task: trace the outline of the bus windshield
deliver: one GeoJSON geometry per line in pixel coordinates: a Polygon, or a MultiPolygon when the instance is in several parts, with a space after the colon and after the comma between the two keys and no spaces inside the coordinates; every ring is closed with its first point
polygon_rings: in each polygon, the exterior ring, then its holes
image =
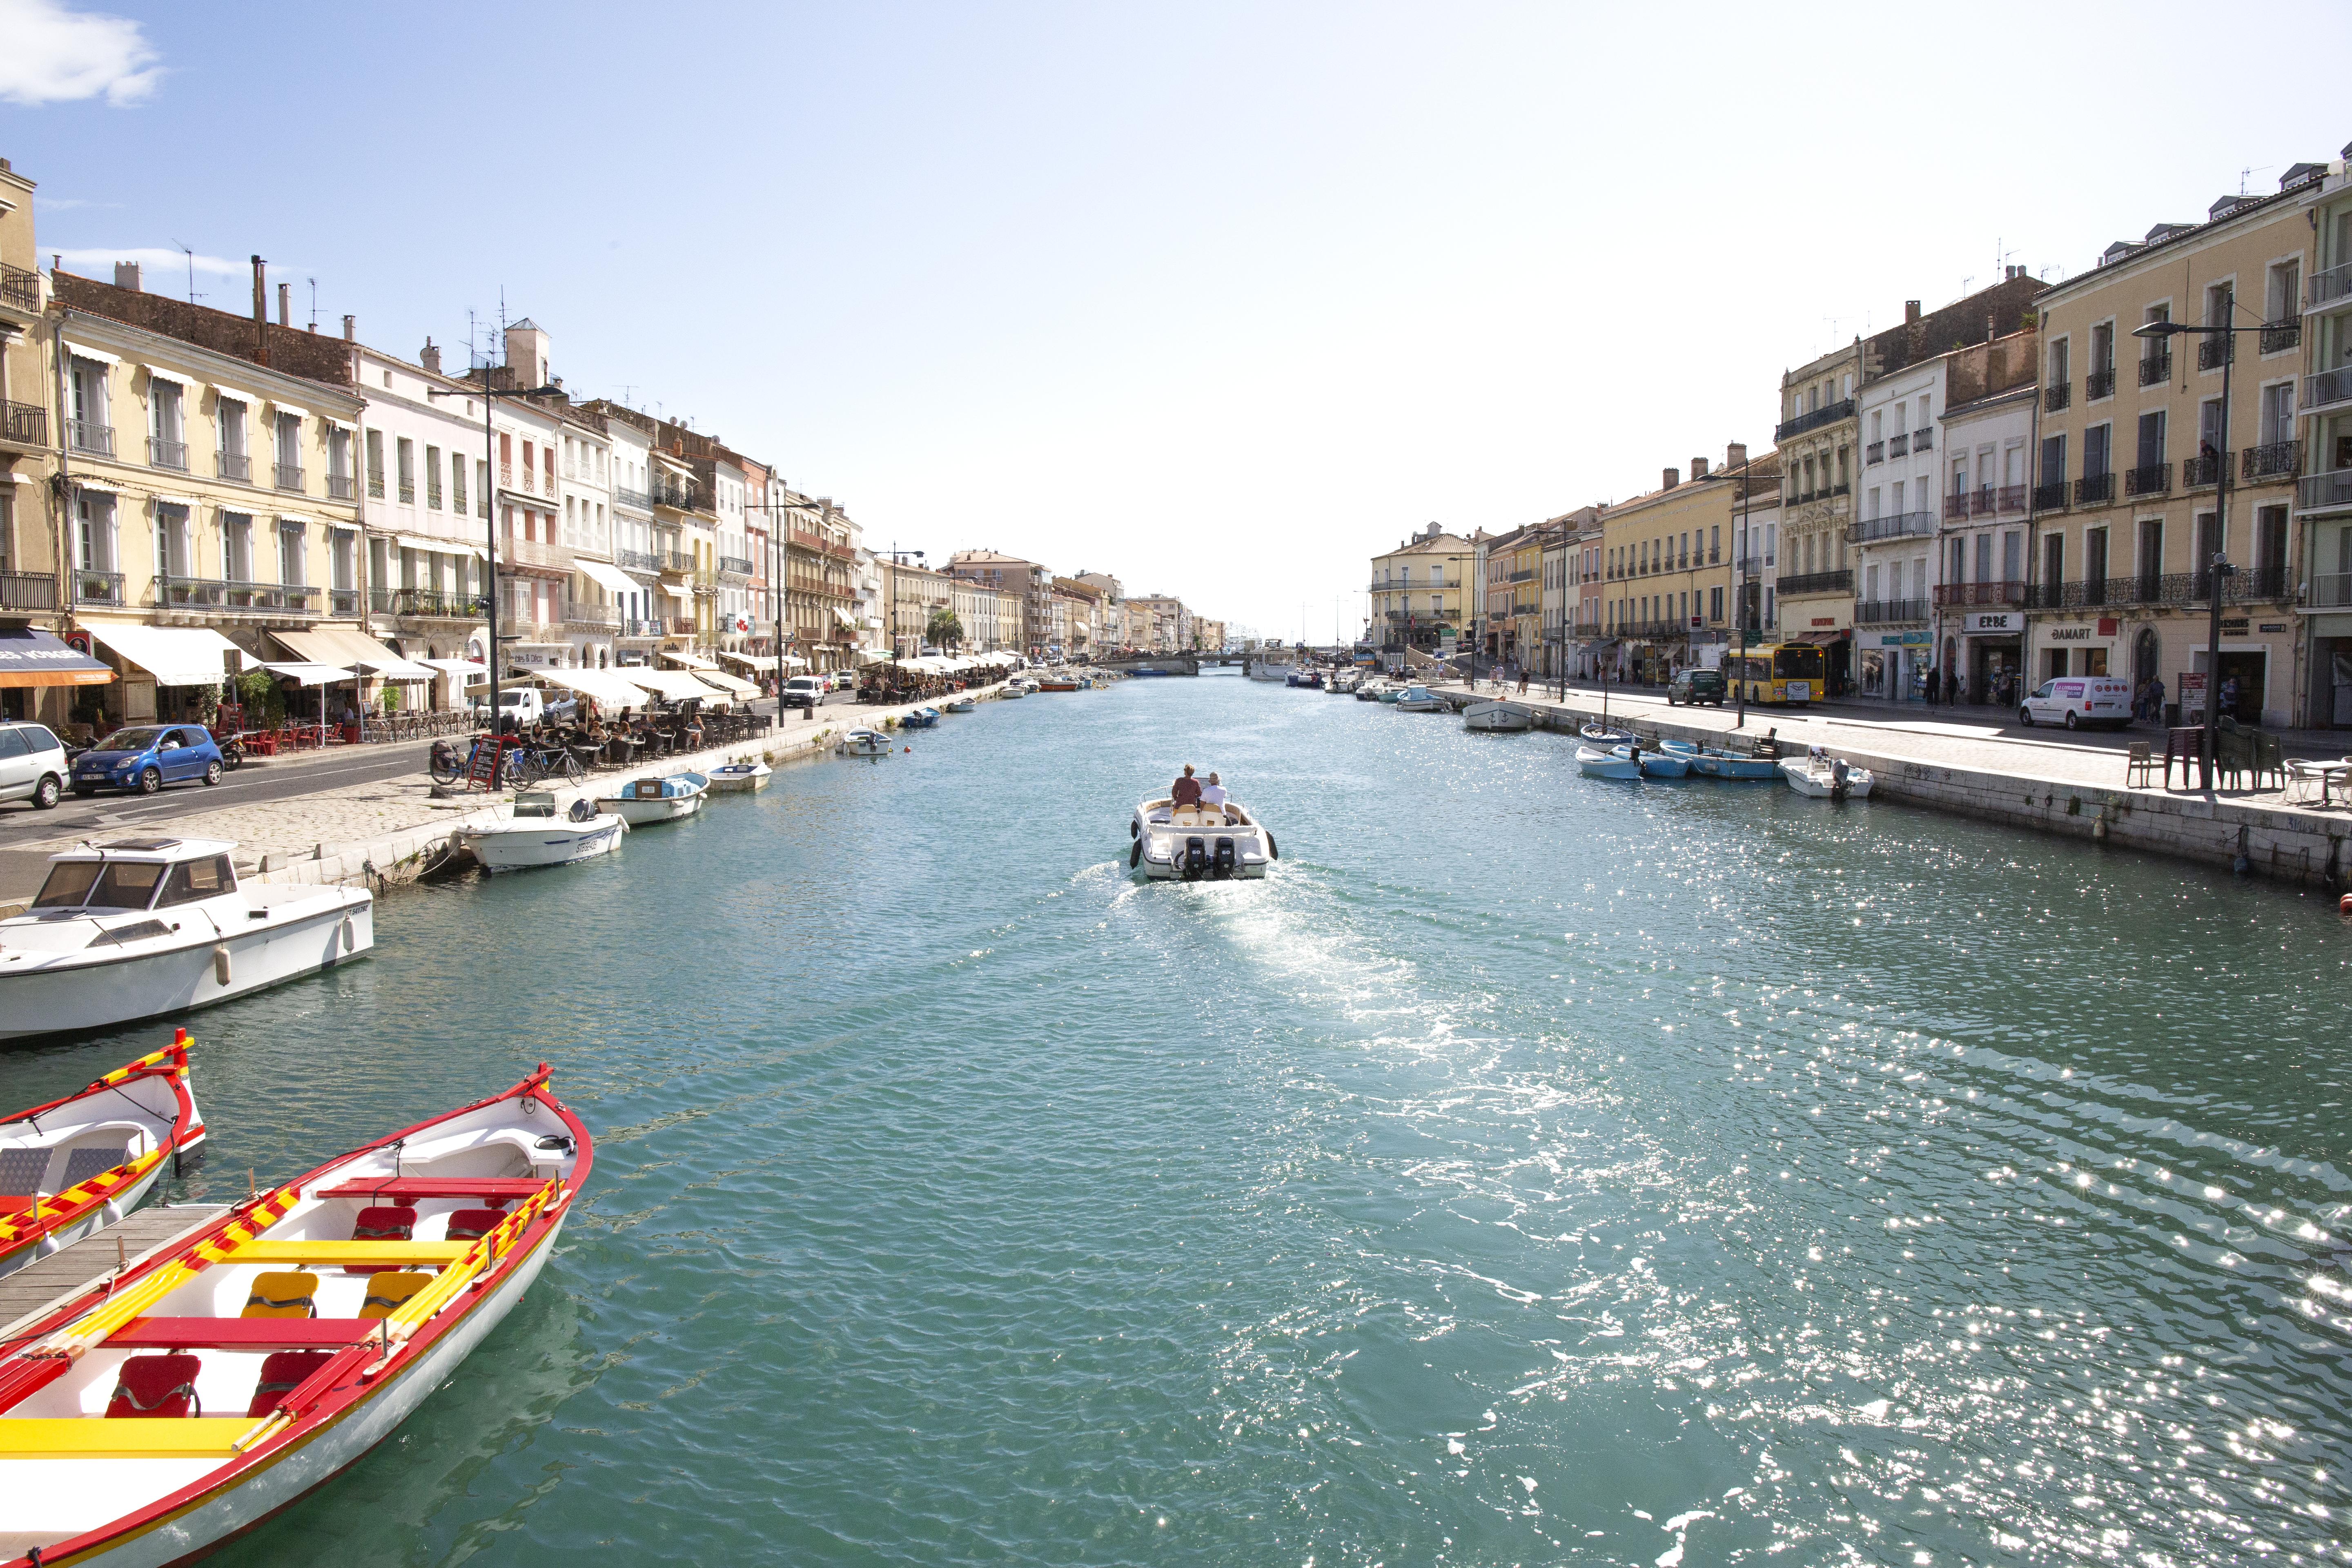
{"type": "Polygon", "coordinates": [[[1811,645],[1790,645],[1775,648],[1773,657],[1774,673],[1778,679],[1818,681],[1822,678],[1824,663],[1822,648],[1811,645]]]}

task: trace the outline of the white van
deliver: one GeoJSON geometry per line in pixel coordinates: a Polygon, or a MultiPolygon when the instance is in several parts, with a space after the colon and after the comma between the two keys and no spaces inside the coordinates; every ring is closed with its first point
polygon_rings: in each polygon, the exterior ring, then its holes
{"type": "Polygon", "coordinates": [[[2019,712],[2020,723],[2029,727],[2038,722],[2062,723],[2069,730],[2097,724],[2126,728],[2132,720],[2130,688],[2126,680],[2108,676],[2054,677],[2023,698],[2019,712]]]}

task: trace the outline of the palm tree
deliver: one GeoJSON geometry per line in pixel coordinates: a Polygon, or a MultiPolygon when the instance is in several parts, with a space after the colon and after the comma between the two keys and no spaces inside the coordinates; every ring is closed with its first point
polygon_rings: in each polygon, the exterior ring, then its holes
{"type": "Polygon", "coordinates": [[[950,607],[940,607],[931,612],[926,627],[926,640],[936,646],[950,648],[958,647],[966,637],[960,619],[950,607]]]}

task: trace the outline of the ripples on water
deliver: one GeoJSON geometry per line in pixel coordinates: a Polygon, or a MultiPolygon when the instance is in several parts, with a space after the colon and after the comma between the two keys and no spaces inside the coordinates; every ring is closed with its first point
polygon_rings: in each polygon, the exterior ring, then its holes
{"type": "MultiPolygon", "coordinates": [[[[391,899],[373,963],[201,1017],[199,1085],[215,1130],[211,1190],[286,1173],[429,1110],[504,1086],[541,1057],[600,1134],[595,1179],[536,1293],[392,1444],[222,1559],[254,1563],[553,1561],[611,1547],[707,1562],[2199,1563],[2335,1557],[2348,1465],[2345,931],[2313,899],[1881,804],[1834,809],[1771,786],[1606,784],[1580,778],[1559,738],[1466,736],[1444,720],[1215,677],[1026,701],[954,721],[885,763],[791,767],[768,794],[637,836],[605,863],[391,899]],[[1124,875],[1125,810],[1187,760],[1219,768],[1276,826],[1286,858],[1259,885],[1145,889],[1124,875]]],[[[152,1030],[5,1059],[15,1102],[64,1090],[161,1035],[152,1030]]]]}

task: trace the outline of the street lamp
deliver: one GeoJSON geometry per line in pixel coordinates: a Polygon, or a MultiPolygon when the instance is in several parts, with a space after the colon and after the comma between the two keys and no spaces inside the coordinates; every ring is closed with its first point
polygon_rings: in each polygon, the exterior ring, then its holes
{"type": "MultiPolygon", "coordinates": [[[[783,713],[783,694],[787,679],[782,611],[788,600],[788,580],[783,574],[790,559],[772,523],[771,529],[771,576],[776,660],[776,684],[777,721],[780,733],[783,713]]],[[[772,514],[800,510],[818,510],[821,519],[829,513],[830,507],[788,500],[745,503],[745,510],[759,510],[772,514]]],[[[777,488],[789,497],[789,486],[777,479],[777,488]]]]}
{"type": "Polygon", "coordinates": [[[1738,485],[1739,525],[1738,530],[1736,612],[1738,620],[1739,649],[1734,681],[1736,691],[1736,730],[1744,730],[1745,716],[1746,664],[1748,631],[1748,603],[1746,591],[1749,552],[1753,547],[1750,532],[1750,493],[1748,484],[1749,458],[1743,446],[1738,485]]]}
{"type": "MultiPolygon", "coordinates": [[[[495,495],[486,495],[488,504],[486,523],[488,541],[487,576],[487,608],[489,727],[494,737],[499,735],[499,641],[498,606],[498,552],[497,523],[499,506],[495,495]]],[[[485,492],[492,489],[497,470],[492,416],[494,399],[520,399],[562,395],[562,387],[555,383],[530,389],[493,389],[488,384],[491,372],[485,368],[483,386],[446,389],[427,387],[428,398],[479,395],[484,401],[485,492]]]]}
{"type": "MultiPolygon", "coordinates": [[[[2179,335],[2220,336],[2230,340],[2224,355],[2215,479],[2217,493],[2217,546],[2226,546],[2229,519],[2231,372],[2234,361],[2234,333],[2262,331],[2262,326],[2192,325],[2168,320],[2145,322],[2131,334],[2147,342],[2179,335]]],[[[2217,754],[2220,639],[2225,582],[2237,571],[2227,560],[2226,548],[2217,548],[2208,566],[2209,626],[2208,657],[2203,696],[2202,768],[2206,789],[2211,790],[2217,754]]],[[[2239,309],[2232,291],[2226,299],[2231,311],[2239,309]]]]}

